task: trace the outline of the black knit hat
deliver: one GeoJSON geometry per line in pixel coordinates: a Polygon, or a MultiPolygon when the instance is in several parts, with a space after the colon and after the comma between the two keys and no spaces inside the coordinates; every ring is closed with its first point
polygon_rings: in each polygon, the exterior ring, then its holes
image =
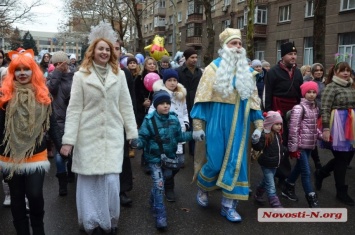
{"type": "Polygon", "coordinates": [[[131,56],[127,58],[127,65],[129,65],[129,63],[133,61],[137,64],[138,64],[138,62],[136,58],[131,56]]]}
{"type": "Polygon", "coordinates": [[[191,56],[194,54],[198,55],[197,54],[197,51],[193,48],[189,48],[185,50],[183,54],[183,56],[184,56],[186,60],[191,56]]]}
{"type": "Polygon", "coordinates": [[[281,57],[282,57],[291,52],[297,52],[297,49],[295,47],[294,42],[287,42],[281,45],[281,57]]]}
{"type": "Polygon", "coordinates": [[[160,90],[155,92],[154,91],[153,98],[153,104],[154,108],[157,108],[158,105],[164,102],[166,102],[170,104],[171,104],[171,100],[170,96],[168,92],[164,90],[160,90]]]}

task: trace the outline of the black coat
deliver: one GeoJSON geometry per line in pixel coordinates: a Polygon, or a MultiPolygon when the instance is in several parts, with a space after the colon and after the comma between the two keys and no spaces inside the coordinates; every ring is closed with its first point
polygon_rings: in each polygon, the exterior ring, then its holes
{"type": "Polygon", "coordinates": [[[55,112],[58,125],[63,136],[64,130],[66,115],[67,108],[69,103],[72,83],[74,74],[73,72],[65,73],[62,72],[56,69],[48,75],[47,80],[47,86],[53,98],[52,106],[55,112]]]}
{"type": "Polygon", "coordinates": [[[292,99],[297,98],[299,104],[301,97],[301,92],[300,87],[303,83],[303,77],[300,71],[296,66],[294,69],[293,79],[290,79],[288,72],[280,67],[279,63],[271,68],[266,74],[264,81],[265,90],[264,91],[264,107],[265,111],[269,111],[273,109],[272,108],[273,96],[292,99]]]}
{"type": "Polygon", "coordinates": [[[277,168],[279,165],[286,149],[285,148],[282,144],[281,138],[280,134],[275,134],[273,139],[269,146],[265,147],[265,134],[266,133],[262,132],[259,142],[255,144],[252,144],[253,149],[257,151],[259,151],[263,150],[263,153],[259,156],[258,161],[258,163],[262,166],[270,168],[277,168]]]}
{"type": "Polygon", "coordinates": [[[195,95],[196,93],[199,82],[202,76],[202,70],[199,68],[195,67],[195,70],[193,74],[191,72],[186,65],[186,63],[183,64],[183,65],[175,69],[178,73],[179,79],[179,83],[181,83],[186,89],[187,93],[186,97],[186,101],[188,112],[190,118],[190,113],[194,104],[195,95]]]}

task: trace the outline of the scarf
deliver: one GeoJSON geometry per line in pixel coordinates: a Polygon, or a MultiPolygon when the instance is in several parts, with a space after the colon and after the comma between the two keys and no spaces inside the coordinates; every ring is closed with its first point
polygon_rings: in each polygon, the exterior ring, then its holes
{"type": "Polygon", "coordinates": [[[333,76],[332,81],[337,84],[344,87],[348,87],[352,85],[353,81],[352,78],[349,78],[349,80],[345,80],[336,76],[333,76]]]}
{"type": "Polygon", "coordinates": [[[44,137],[46,131],[49,129],[50,123],[49,119],[51,114],[51,105],[40,104],[36,101],[34,88],[31,83],[23,85],[15,81],[15,87],[12,99],[7,103],[5,118],[5,135],[2,143],[5,147],[4,156],[9,154],[13,166],[10,172],[10,178],[19,167],[19,164],[24,163],[26,159],[32,156],[36,147],[40,145],[44,137]]]}
{"type": "Polygon", "coordinates": [[[108,68],[110,67],[106,66],[104,67],[99,65],[94,62],[93,63],[93,69],[95,73],[98,77],[103,85],[105,84],[105,81],[107,77],[108,73],[108,68]]]}

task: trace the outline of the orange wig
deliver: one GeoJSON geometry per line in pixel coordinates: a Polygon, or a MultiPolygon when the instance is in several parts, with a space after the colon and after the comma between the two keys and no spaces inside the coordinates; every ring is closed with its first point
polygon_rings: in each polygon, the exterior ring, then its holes
{"type": "Polygon", "coordinates": [[[12,59],[7,70],[7,74],[4,78],[2,86],[0,89],[1,96],[0,99],[0,108],[4,108],[4,104],[5,104],[12,98],[14,89],[15,89],[14,85],[15,77],[15,70],[18,66],[22,65],[32,70],[32,75],[31,82],[34,88],[35,92],[36,102],[43,104],[50,104],[51,102],[49,91],[45,83],[45,79],[43,74],[41,70],[37,64],[32,57],[24,54],[20,54],[20,55],[12,59]]]}

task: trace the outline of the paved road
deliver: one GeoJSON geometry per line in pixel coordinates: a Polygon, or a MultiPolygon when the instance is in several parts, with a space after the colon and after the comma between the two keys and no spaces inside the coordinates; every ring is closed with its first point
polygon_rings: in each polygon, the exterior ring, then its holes
{"type": "MultiPolygon", "coordinates": [[[[186,168],[182,169],[176,177],[176,186],[177,202],[173,203],[166,202],[169,228],[164,234],[202,234],[206,235],[213,234],[294,234],[345,234],[355,230],[355,207],[348,207],[348,222],[342,223],[263,223],[257,222],[257,210],[259,206],[252,201],[242,201],[238,207],[238,211],[242,216],[243,222],[237,224],[229,222],[219,214],[220,208],[221,191],[210,192],[210,208],[201,208],[195,203],[196,184],[191,184],[192,168],[192,161],[191,157],[186,157],[186,168]]],[[[50,171],[46,176],[44,189],[45,195],[45,225],[46,235],[81,235],[85,234],[78,229],[75,202],[75,183],[70,183],[69,188],[69,194],[65,197],[58,197],[58,184],[55,175],[55,167],[53,159],[51,159],[52,167],[50,171]]],[[[161,234],[155,230],[154,220],[149,211],[148,199],[151,183],[150,177],[144,174],[140,166],[139,156],[132,159],[134,174],[134,188],[130,195],[134,202],[132,208],[122,208],[119,225],[119,234],[161,234]]],[[[330,177],[324,181],[324,188],[319,194],[319,199],[322,207],[335,208],[343,208],[343,204],[336,201],[335,196],[334,179],[330,177]]],[[[15,233],[12,223],[11,212],[9,208],[0,207],[0,235],[11,235],[15,233]]],[[[299,208],[308,206],[301,186],[299,178],[296,191],[301,201],[293,202],[281,199],[284,207],[299,208]]],[[[355,198],[355,166],[353,162],[354,169],[348,170],[347,177],[349,184],[349,194],[355,198]]],[[[261,171],[258,163],[252,163],[251,168],[251,173],[253,189],[261,177],[261,171]]],[[[321,151],[323,164],[331,157],[330,152],[321,151]]],[[[2,190],[0,190],[0,201],[4,198],[2,190]]]]}

